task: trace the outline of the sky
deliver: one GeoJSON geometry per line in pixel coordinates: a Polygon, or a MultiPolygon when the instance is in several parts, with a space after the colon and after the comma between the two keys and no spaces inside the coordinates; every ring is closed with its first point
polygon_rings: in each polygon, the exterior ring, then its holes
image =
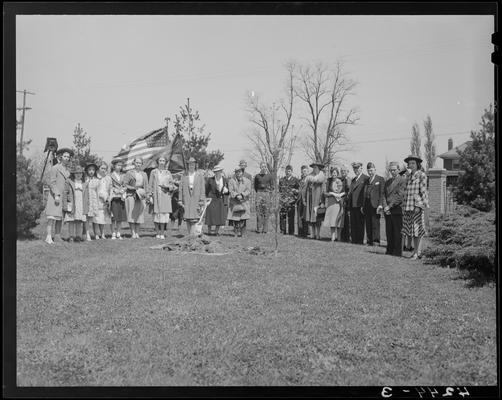
{"type": "MultiPolygon", "coordinates": [[[[72,146],[72,133],[78,122],[91,138],[91,151],[110,161],[126,143],[150,131],[164,126],[166,116],[172,119],[188,97],[212,138],[208,150],[220,149],[225,155],[222,165],[226,170],[233,169],[241,159],[247,159],[250,172],[258,172],[258,165],[250,157],[250,143],[246,136],[251,126],[245,105],[246,97],[251,90],[270,103],[285,97],[286,71],[283,64],[292,60],[301,64],[343,61],[344,72],[358,83],[349,103],[358,108],[360,118],[357,125],[347,127],[346,133],[352,144],[352,150],[341,154],[344,162],[375,162],[377,173],[384,174],[386,160],[402,161],[410,152],[409,140],[413,123],[418,123],[423,136],[423,119],[431,115],[438,155],[446,151],[448,138],[458,145],[468,140],[470,131],[477,128],[484,109],[494,101],[494,67],[490,60],[494,22],[492,16],[251,16],[168,16],[85,16],[61,15],[57,16],[23,15],[16,18],[16,87],[36,93],[28,96],[24,138],[33,140],[27,155],[34,155],[43,151],[46,137],[56,137],[60,147],[72,146]]],[[[310,161],[300,145],[292,159],[295,174],[299,174],[299,166],[310,161]]],[[[294,123],[299,136],[305,135],[304,112],[298,102],[294,123]]],[[[22,94],[17,94],[17,106],[22,107],[22,94]]],[[[435,166],[443,166],[439,159],[435,166]]]]}

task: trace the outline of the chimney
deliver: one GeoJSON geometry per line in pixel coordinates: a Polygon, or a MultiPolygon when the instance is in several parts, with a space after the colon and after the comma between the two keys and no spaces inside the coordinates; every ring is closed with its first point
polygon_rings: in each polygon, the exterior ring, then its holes
{"type": "Polygon", "coordinates": [[[448,141],[448,151],[452,149],[453,147],[453,142],[452,138],[449,138],[448,141]]]}

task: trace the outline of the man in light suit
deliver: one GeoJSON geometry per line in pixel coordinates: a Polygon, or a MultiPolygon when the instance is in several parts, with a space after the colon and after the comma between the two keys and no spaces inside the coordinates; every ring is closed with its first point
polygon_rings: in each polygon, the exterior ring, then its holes
{"type": "Polygon", "coordinates": [[[363,214],[364,198],[364,190],[367,180],[369,179],[368,176],[362,173],[362,162],[353,162],[352,165],[355,176],[351,182],[347,200],[350,213],[350,232],[352,243],[359,244],[363,244],[364,234],[364,218],[363,214]]]}
{"type": "Polygon", "coordinates": [[[402,256],[402,237],[401,233],[402,227],[402,205],[406,188],[406,179],[399,174],[399,163],[394,161],[389,163],[389,170],[391,177],[385,183],[383,201],[383,209],[385,216],[387,243],[387,247],[386,254],[398,256],[402,256]]]}
{"type": "Polygon", "coordinates": [[[366,226],[367,245],[372,246],[380,243],[380,220],[381,216],[380,213],[383,208],[383,203],[385,179],[382,177],[377,175],[374,163],[370,162],[367,165],[367,169],[369,178],[365,186],[364,201],[364,214],[366,226]]]}

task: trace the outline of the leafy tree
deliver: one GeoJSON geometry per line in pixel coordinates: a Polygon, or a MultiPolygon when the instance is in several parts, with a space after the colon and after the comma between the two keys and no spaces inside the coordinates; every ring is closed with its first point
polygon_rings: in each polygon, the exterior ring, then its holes
{"type": "Polygon", "coordinates": [[[428,170],[429,169],[434,167],[436,159],[436,147],[434,142],[435,138],[432,127],[432,122],[431,118],[428,114],[424,121],[425,141],[424,146],[426,166],[428,170]]]}
{"type": "Polygon", "coordinates": [[[94,163],[98,164],[103,161],[101,157],[97,156],[96,154],[92,154],[90,149],[91,139],[80,125],[80,123],[78,123],[74,130],[73,139],[73,149],[75,153],[74,162],[76,164],[78,164],[83,167],[90,163],[94,163]]]}
{"type": "Polygon", "coordinates": [[[458,186],[456,190],[456,201],[461,204],[466,204],[482,211],[488,211],[492,209],[494,205],[495,195],[495,141],[493,105],[491,103],[489,108],[485,109],[480,124],[481,128],[476,131],[471,131],[471,141],[463,151],[459,151],[460,157],[460,169],[465,172],[459,176],[458,186]]]}
{"type": "Polygon", "coordinates": [[[421,158],[421,138],[418,124],[414,123],[412,127],[412,130],[410,144],[410,151],[412,155],[417,156],[421,158]]]}
{"type": "Polygon", "coordinates": [[[33,236],[30,230],[35,227],[40,216],[44,208],[43,199],[41,192],[41,188],[36,179],[36,172],[32,165],[30,160],[18,154],[16,165],[16,206],[17,228],[18,238],[24,238],[33,236]]]}
{"type": "Polygon", "coordinates": [[[201,123],[199,112],[191,108],[189,98],[186,105],[180,107],[179,114],[176,114],[174,122],[175,130],[173,133],[173,139],[179,132],[183,137],[183,148],[185,163],[191,156],[197,160],[198,168],[210,169],[221,162],[224,158],[224,154],[219,150],[208,151],[207,148],[211,138],[211,133],[205,134],[205,124],[201,123]]]}

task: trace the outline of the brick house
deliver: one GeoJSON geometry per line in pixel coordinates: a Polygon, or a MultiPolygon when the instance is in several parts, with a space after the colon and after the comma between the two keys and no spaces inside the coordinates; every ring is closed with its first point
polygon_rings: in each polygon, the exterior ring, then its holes
{"type": "Polygon", "coordinates": [[[446,186],[456,186],[458,179],[459,173],[461,173],[460,166],[460,156],[458,151],[462,151],[472,142],[470,141],[465,142],[458,146],[453,147],[453,141],[450,137],[448,140],[448,151],[439,155],[438,157],[443,159],[443,169],[446,170],[446,186]]]}

